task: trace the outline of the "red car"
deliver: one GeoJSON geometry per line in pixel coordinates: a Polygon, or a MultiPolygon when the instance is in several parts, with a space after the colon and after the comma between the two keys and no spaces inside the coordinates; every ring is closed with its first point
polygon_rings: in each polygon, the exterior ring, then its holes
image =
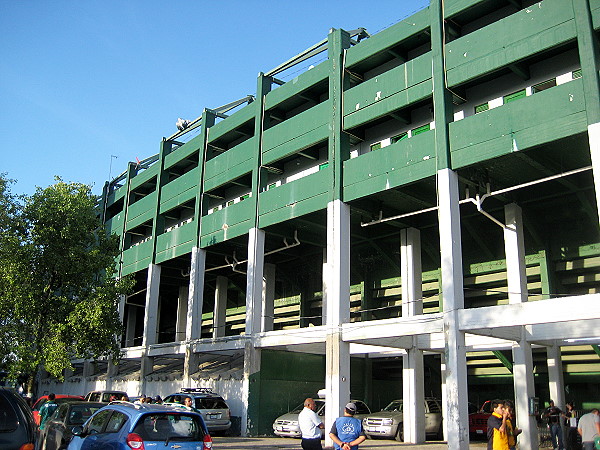
{"type": "Polygon", "coordinates": [[[469,413],[469,432],[472,437],[480,437],[485,439],[487,435],[487,422],[492,413],[491,408],[491,401],[489,400],[484,402],[480,409],[469,413]]]}
{"type": "MultiPolygon", "coordinates": [[[[42,405],[48,401],[48,396],[43,394],[35,403],[32,409],[33,415],[36,425],[40,425],[40,420],[39,411],[42,405]]],[[[56,394],[55,397],[55,403],[60,404],[66,402],[84,400],[83,396],[56,394]]]]}

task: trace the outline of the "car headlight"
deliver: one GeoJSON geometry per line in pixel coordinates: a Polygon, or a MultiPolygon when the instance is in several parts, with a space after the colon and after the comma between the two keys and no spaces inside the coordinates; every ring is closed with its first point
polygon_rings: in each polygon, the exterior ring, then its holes
{"type": "Polygon", "coordinates": [[[383,419],[382,421],[382,425],[388,425],[388,426],[393,424],[393,419],[389,418],[387,419],[383,419]]]}

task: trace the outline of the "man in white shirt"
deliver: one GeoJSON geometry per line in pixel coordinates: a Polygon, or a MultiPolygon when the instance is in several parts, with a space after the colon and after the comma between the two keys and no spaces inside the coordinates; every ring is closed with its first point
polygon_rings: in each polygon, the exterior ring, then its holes
{"type": "Polygon", "coordinates": [[[594,408],[591,412],[582,416],[579,421],[578,427],[578,431],[582,438],[583,450],[593,450],[594,446],[594,441],[596,437],[600,436],[600,414],[598,409],[594,408]]]}
{"type": "Polygon", "coordinates": [[[321,430],[324,426],[321,420],[316,413],[316,404],[312,398],[307,398],[304,402],[304,408],[299,414],[298,421],[302,437],[301,445],[304,450],[322,450],[321,439],[321,430]]]}

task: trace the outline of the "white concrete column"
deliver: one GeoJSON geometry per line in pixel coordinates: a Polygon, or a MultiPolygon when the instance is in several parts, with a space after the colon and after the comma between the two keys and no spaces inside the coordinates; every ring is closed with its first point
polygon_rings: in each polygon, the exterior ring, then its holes
{"type": "Polygon", "coordinates": [[[118,310],[120,322],[122,323],[124,322],[125,308],[126,301],[126,297],[125,295],[121,295],[120,297],[119,295],[119,303],[118,310]]]}
{"type": "MultiPolygon", "coordinates": [[[[446,367],[445,356],[443,353],[441,356],[441,363],[440,367],[441,375],[441,389],[442,411],[442,417],[448,417],[447,412],[448,399],[446,387],[446,367]]],[[[448,440],[447,425],[447,421],[443,419],[442,423],[444,440],[448,440]]]]}
{"type": "Polygon", "coordinates": [[[526,302],[528,300],[525,255],[524,236],[523,229],[522,210],[518,205],[513,203],[505,206],[505,219],[506,225],[504,229],[504,237],[506,261],[509,302],[511,304],[526,302]]]}
{"type": "Polygon", "coordinates": [[[248,253],[248,263],[246,293],[246,321],[245,332],[248,337],[261,331],[262,311],[263,276],[264,266],[264,254],[265,232],[257,228],[253,228],[249,230],[248,253]]]}
{"type": "Polygon", "coordinates": [[[147,381],[146,377],[152,373],[153,369],[154,357],[151,357],[144,355],[141,357],[140,372],[140,383],[139,381],[140,388],[140,392],[144,395],[148,396],[149,394],[147,391],[147,381]]]}
{"type": "MultiPolygon", "coordinates": [[[[512,347],[513,361],[513,380],[515,396],[515,409],[518,422],[515,426],[524,430],[519,439],[520,448],[527,449],[537,449],[537,428],[535,417],[529,415],[528,399],[535,396],[535,388],[533,374],[533,363],[531,345],[525,338],[526,332],[525,327],[521,327],[520,334],[521,338],[512,347]]],[[[522,211],[520,207],[514,203],[505,206],[505,220],[504,237],[507,272],[507,280],[509,296],[509,303],[514,304],[528,302],[524,237],[523,228],[522,211]]]]}
{"type": "Polygon", "coordinates": [[[186,338],[186,331],[187,315],[189,292],[189,286],[179,286],[178,304],[177,309],[176,332],[175,341],[184,341],[186,338]]]}
{"type": "Polygon", "coordinates": [[[327,264],[327,248],[323,248],[322,269],[322,325],[327,325],[327,288],[325,280],[329,279],[328,278],[329,268],[327,264]]]}
{"type": "Polygon", "coordinates": [[[201,337],[202,307],[203,303],[204,283],[206,254],[206,250],[197,247],[193,247],[191,253],[190,279],[189,284],[188,293],[185,336],[187,341],[198,339],[201,337]]]}
{"type": "Polygon", "coordinates": [[[559,345],[555,344],[547,348],[547,358],[548,368],[549,388],[550,398],[554,400],[556,406],[564,411],[565,409],[564,381],[563,374],[563,370],[561,356],[561,350],[559,345]]]}
{"type": "MultiPolygon", "coordinates": [[[[350,398],[350,363],[349,344],[342,341],[341,324],[349,322],[350,314],[350,209],[348,205],[337,199],[328,204],[327,211],[327,270],[324,274],[324,288],[327,293],[326,377],[325,386],[327,399],[325,417],[325,429],[329,430],[337,417],[343,414],[343,408],[350,398]]],[[[326,446],[333,445],[326,432],[326,446]]]]}
{"type": "Polygon", "coordinates": [[[600,211],[600,123],[595,123],[588,126],[588,135],[592,165],[596,197],[597,201],[597,210],[600,211]]]}
{"type": "Polygon", "coordinates": [[[188,290],[185,324],[185,339],[187,342],[184,359],[183,372],[183,378],[187,386],[192,386],[192,376],[198,369],[198,356],[194,351],[193,344],[189,341],[193,341],[201,337],[202,316],[202,307],[203,303],[206,250],[194,246],[191,251],[190,278],[188,290]]]}
{"type": "Polygon", "coordinates": [[[147,281],[146,299],[144,323],[144,329],[142,346],[146,347],[158,343],[158,316],[159,296],[161,265],[150,264],[148,268],[147,281]]]}
{"type": "Polygon", "coordinates": [[[275,289],[276,266],[273,264],[264,264],[264,272],[262,296],[262,310],[263,312],[262,317],[261,330],[264,332],[273,330],[274,326],[274,311],[275,289]]]}
{"type": "Polygon", "coordinates": [[[85,360],[83,363],[83,370],[82,374],[83,386],[83,391],[82,395],[85,396],[88,392],[92,390],[91,388],[90,390],[91,384],[89,379],[92,375],[93,371],[92,362],[89,360],[85,360]]]}
{"type": "MultiPolygon", "coordinates": [[[[403,383],[403,441],[409,443],[425,443],[424,376],[423,353],[417,346],[417,337],[413,336],[413,347],[407,350],[407,355],[403,357],[403,371],[402,375],[403,383]]],[[[421,254],[420,233],[418,229],[410,228],[401,230],[401,269],[402,291],[402,316],[407,317],[423,314],[421,254]]]]}
{"type": "Polygon", "coordinates": [[[448,447],[454,450],[467,450],[469,446],[468,411],[467,401],[468,397],[466,361],[465,334],[459,330],[458,311],[464,307],[462,259],[458,181],[457,174],[449,169],[442,169],[437,172],[438,186],[439,224],[444,324],[446,372],[446,389],[447,393],[446,418],[448,447]]]}
{"type": "Polygon", "coordinates": [[[216,280],[215,297],[215,303],[213,319],[213,338],[221,337],[225,336],[226,318],[227,297],[228,285],[229,281],[227,277],[221,276],[217,276],[216,280]]]}
{"type": "Polygon", "coordinates": [[[526,339],[526,331],[524,327],[521,328],[521,339],[517,342],[513,344],[513,372],[515,395],[515,406],[517,421],[516,426],[524,430],[518,439],[519,443],[519,448],[523,450],[537,450],[539,446],[536,420],[535,416],[529,414],[528,402],[530,397],[535,397],[535,392],[533,362],[531,346],[526,339]]]}

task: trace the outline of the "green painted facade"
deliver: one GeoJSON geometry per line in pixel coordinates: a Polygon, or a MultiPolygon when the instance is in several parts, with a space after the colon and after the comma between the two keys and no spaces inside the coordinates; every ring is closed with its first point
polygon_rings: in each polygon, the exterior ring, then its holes
{"type": "MultiPolygon", "coordinates": [[[[322,297],[322,253],[326,243],[327,203],[339,198],[351,207],[351,320],[356,322],[401,316],[401,280],[399,274],[399,230],[411,226],[422,231],[424,313],[440,311],[442,301],[437,223],[436,172],[445,167],[458,172],[462,199],[505,189],[485,202],[485,210],[502,221],[504,205],[515,201],[524,211],[529,301],[600,291],[600,241],[594,183],[590,170],[536,185],[531,182],[591,166],[588,126],[600,121],[599,72],[600,0],[445,0],[432,0],[429,7],[358,43],[342,30],[332,30],[328,37],[327,59],[283,84],[274,77],[259,74],[256,99],[226,116],[206,108],[197,135],[186,142],[164,139],[154,160],[141,166],[131,163],[124,175],[104,188],[104,216],[107,229],[121,237],[120,275],[134,274],[142,290],[149,263],[164,265],[174,287],[183,285],[191,251],[195,246],[207,250],[202,337],[211,337],[214,305],[212,290],[216,274],[229,277],[226,336],[237,336],[244,332],[245,273],[232,272],[230,262],[246,260],[248,230],[257,227],[266,231],[266,262],[277,265],[274,329],[292,329],[320,324],[322,297]],[[397,214],[404,217],[370,227],[360,225],[397,214]],[[301,245],[276,254],[283,242],[292,243],[295,232],[301,245]]],[[[261,370],[250,384],[250,398],[260,399],[260,408],[251,413],[254,433],[267,433],[273,418],[323,387],[324,357],[263,350],[261,370]]],[[[468,203],[461,206],[466,307],[497,305],[508,302],[502,231],[468,203]]],[[[489,379],[502,380],[509,375],[508,360],[492,353],[469,356],[469,379],[475,402],[489,393],[489,379]]],[[[600,374],[600,357],[587,345],[565,359],[567,378],[582,400],[588,377],[600,374]]],[[[401,392],[401,382],[386,374],[356,385],[360,397],[376,399],[375,391],[386,389],[389,394],[375,401],[382,406],[401,392]]],[[[360,381],[370,379],[371,369],[353,359],[353,377],[360,381]]],[[[175,341],[174,324],[162,321],[160,342],[175,341]]],[[[177,300],[164,295],[162,308],[172,308],[177,300]]],[[[541,360],[536,370],[547,372],[541,360]]]]}

